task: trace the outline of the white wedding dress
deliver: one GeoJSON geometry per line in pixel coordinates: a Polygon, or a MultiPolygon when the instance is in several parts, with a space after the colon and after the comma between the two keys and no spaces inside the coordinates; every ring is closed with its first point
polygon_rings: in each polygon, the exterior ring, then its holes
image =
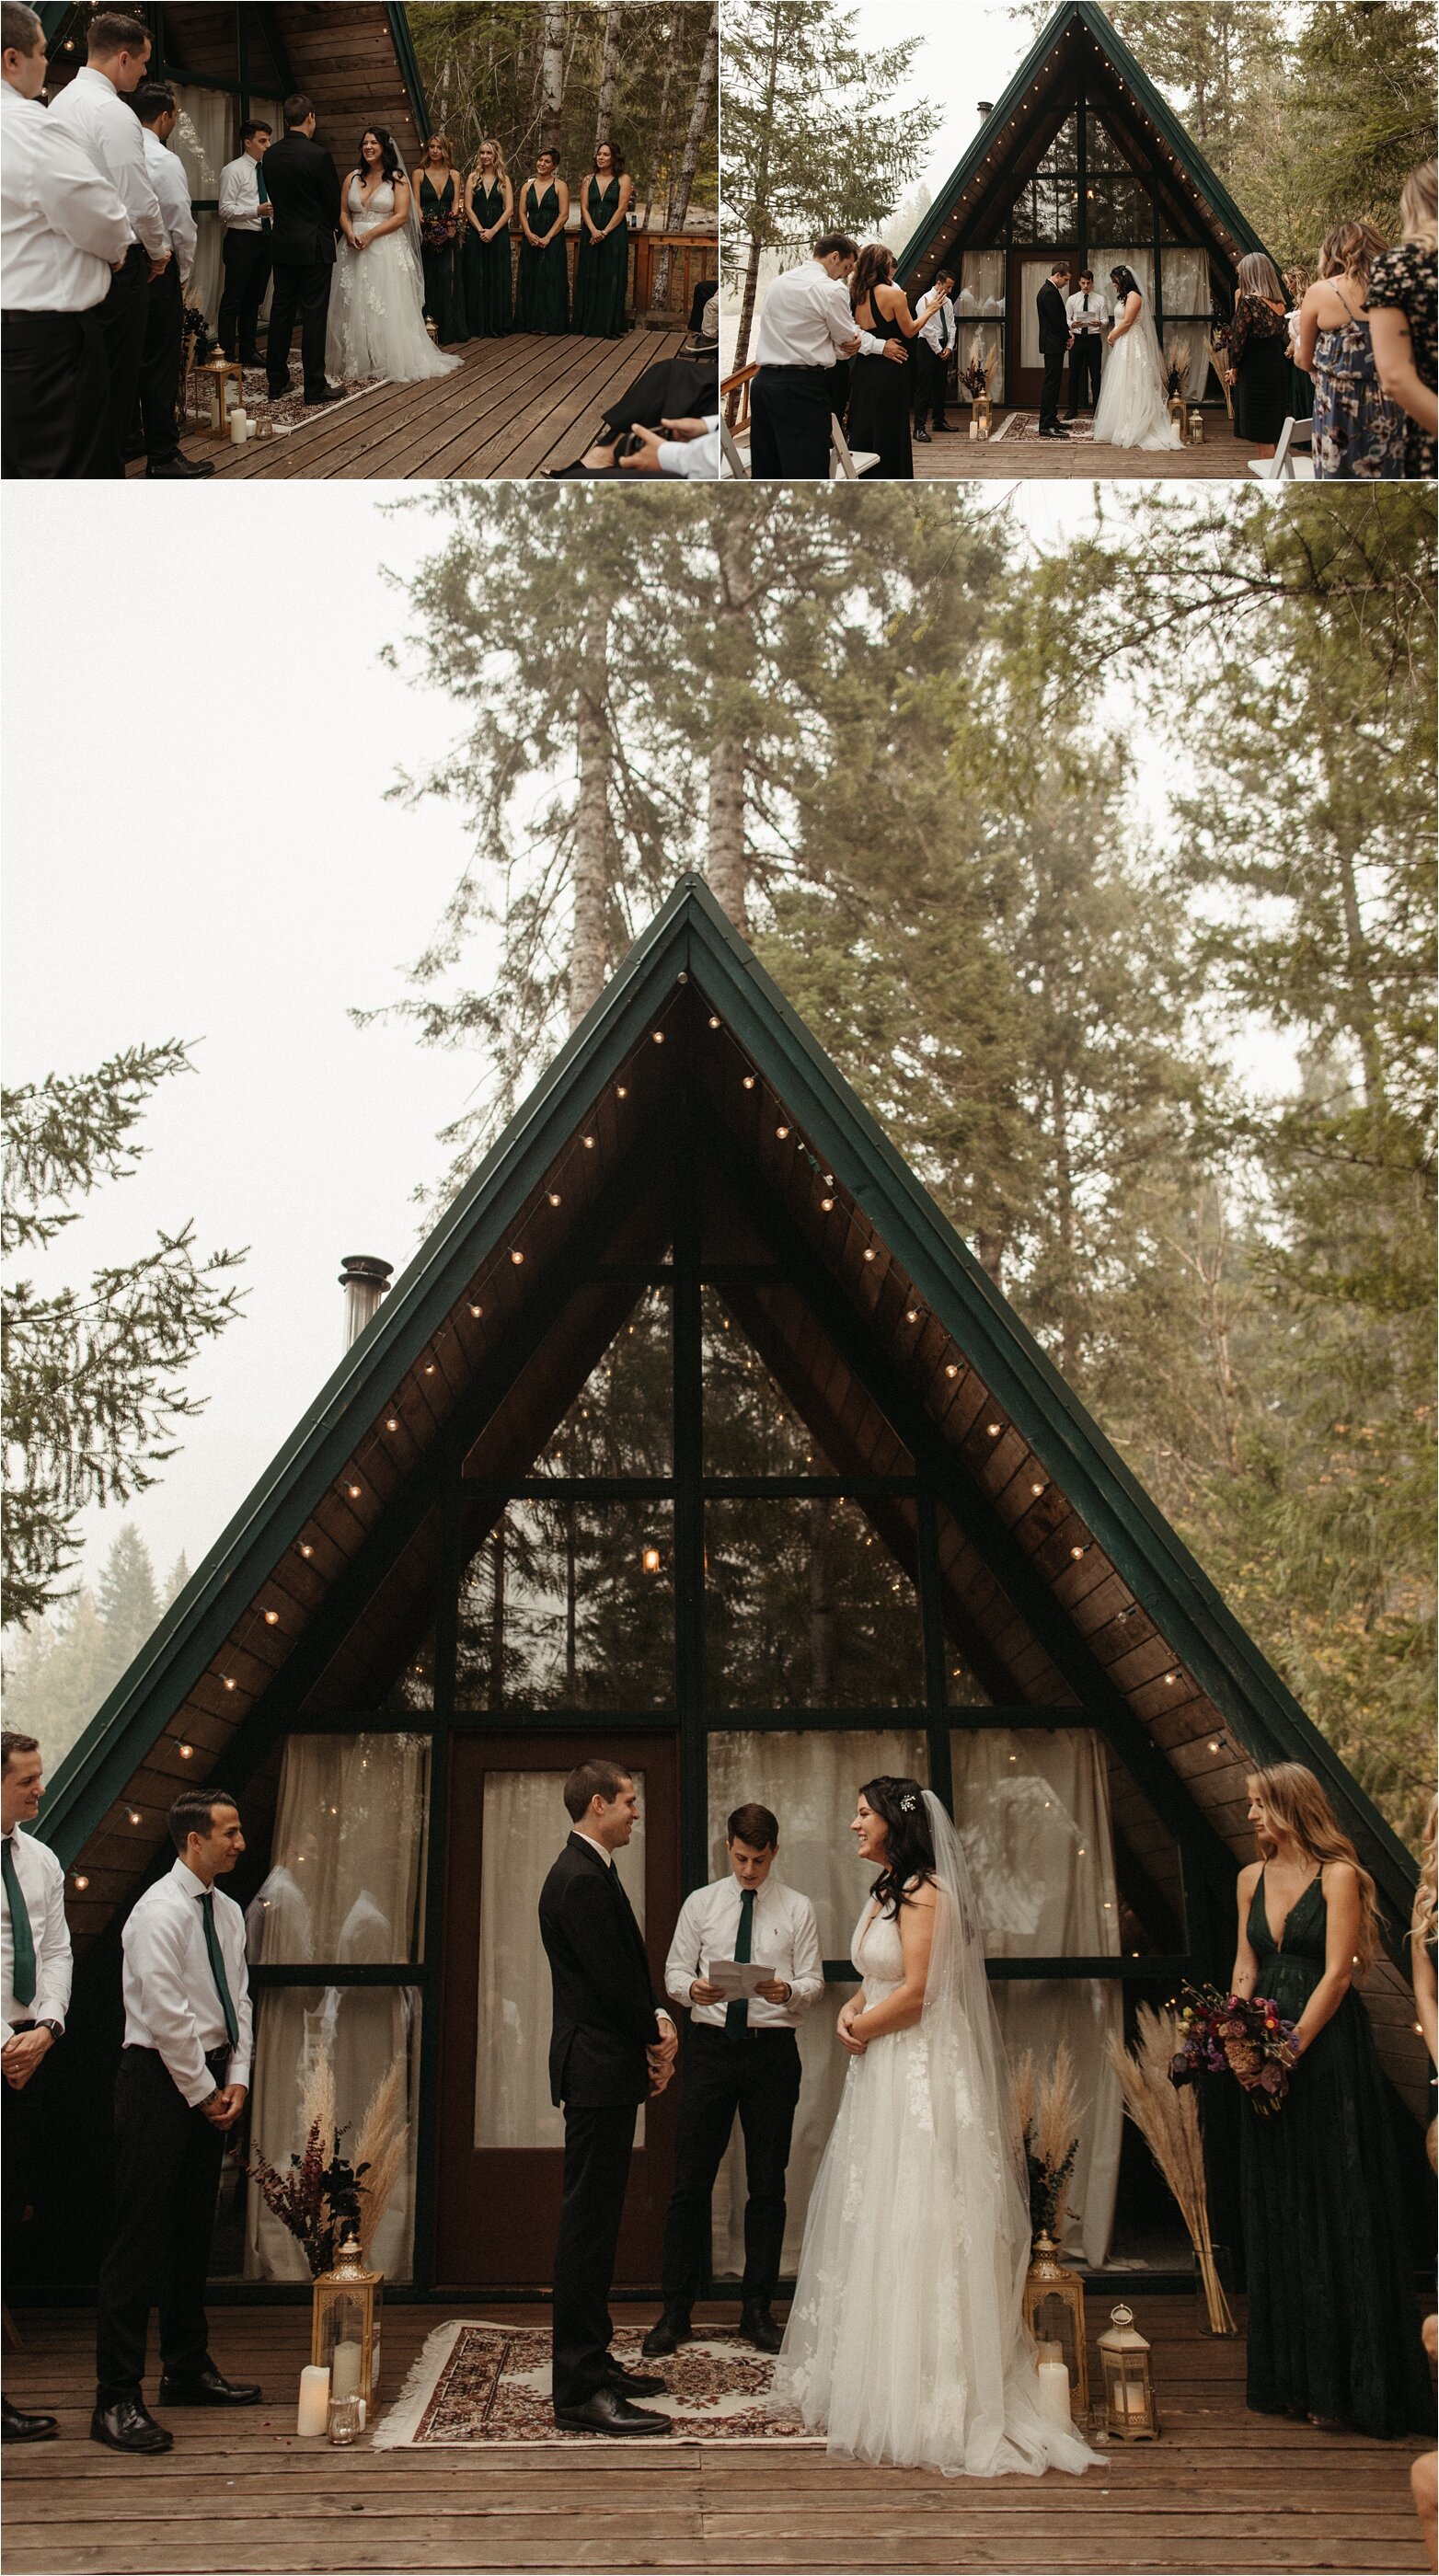
{"type": "MultiPolygon", "coordinates": [[[[327,374],[340,382],[378,375],[400,383],[444,376],[463,364],[460,358],[442,353],[430,339],[423,315],[423,271],[413,221],[358,252],[341,236],[329,309],[326,352],[327,374]]],[[[394,216],[396,195],[390,181],[380,183],[366,205],[356,175],[348,182],[348,208],[355,231],[365,237],[394,216]]]]}
{"type": "MultiPolygon", "coordinates": [[[[1030,2249],[1027,2190],[1008,2069],[984,1971],[982,1938],[962,1848],[942,1805],[926,1792],[936,1853],[937,1913],[924,2012],[916,2026],[877,2038],[849,2064],[839,2111],[810,2199],[795,2294],[773,2385],[773,2404],[827,2434],[829,2451],[869,2462],[932,2466],[952,2475],[1040,2474],[1049,2467],[1081,2472],[1096,2458],[1078,2435],[1067,2435],[1039,2413],[1033,2341],[1022,2319],[1022,2292],[1030,2249]]],[[[871,2005],[903,1981],[899,1923],[866,1905],[851,1952],[871,2005]]]]}
{"type": "Polygon", "coordinates": [[[1163,374],[1156,332],[1145,303],[1134,323],[1102,352],[1100,394],[1093,418],[1093,442],[1149,450],[1176,448],[1182,444],[1180,429],[1168,418],[1163,374]]]}

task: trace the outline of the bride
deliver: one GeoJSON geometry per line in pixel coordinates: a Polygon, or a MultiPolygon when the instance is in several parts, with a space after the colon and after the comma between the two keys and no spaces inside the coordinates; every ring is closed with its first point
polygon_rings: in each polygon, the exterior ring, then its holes
{"type": "Polygon", "coordinates": [[[1125,448],[1158,449],[1181,446],[1180,428],[1168,418],[1158,340],[1138,282],[1130,267],[1120,265],[1110,272],[1116,296],[1115,322],[1107,343],[1110,354],[1104,366],[1099,399],[1093,415],[1093,441],[1125,448]]]}
{"type": "Polygon", "coordinates": [[[837,2033],[851,2057],[837,2119],[811,2196],[794,2299],[774,2379],[773,2400],[827,2435],[831,2453],[975,2476],[1085,2469],[1094,2458],[1080,2437],[1053,2426],[1038,2410],[1033,2344],[1021,2312],[1030,2241],[1024,2161],[1004,2051],[985,1976],[982,1933],[963,1849],[941,1802],[911,1779],[882,1776],[861,1789],[853,1828],[860,1858],[879,1869],[851,1953],[864,1988],[840,2013],[837,2033]]]}
{"type": "Polygon", "coordinates": [[[358,162],[342,194],[341,217],[342,236],[330,303],[326,355],[327,373],[340,380],[377,375],[402,383],[443,376],[463,364],[460,358],[443,354],[431,341],[423,318],[423,279],[411,190],[393,137],[385,129],[369,128],[361,137],[358,162]]]}

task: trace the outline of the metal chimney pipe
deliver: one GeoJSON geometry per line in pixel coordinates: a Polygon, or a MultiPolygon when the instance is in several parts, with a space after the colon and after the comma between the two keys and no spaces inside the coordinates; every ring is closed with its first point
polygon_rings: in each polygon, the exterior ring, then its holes
{"type": "Polygon", "coordinates": [[[345,1289],[344,1348],[348,1349],[373,1318],[389,1285],[393,1264],[373,1256],[343,1256],[339,1283],[345,1289]]]}
{"type": "Polygon", "coordinates": [[[982,122],[988,119],[993,114],[993,102],[986,102],[982,101],[977,103],[977,112],[982,122]]]}

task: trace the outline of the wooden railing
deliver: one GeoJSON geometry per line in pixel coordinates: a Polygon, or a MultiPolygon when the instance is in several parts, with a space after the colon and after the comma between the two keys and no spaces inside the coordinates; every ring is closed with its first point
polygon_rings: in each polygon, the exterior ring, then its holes
{"type": "Polygon", "coordinates": [[[662,251],[670,251],[668,283],[662,310],[687,320],[695,291],[701,282],[718,279],[719,236],[698,232],[671,233],[638,231],[632,236],[634,252],[632,276],[632,308],[636,315],[656,310],[655,289],[662,251]]]}
{"type": "Polygon", "coordinates": [[[750,419],[750,385],[759,368],[756,361],[725,378],[720,387],[727,425],[736,434],[748,430],[750,419]]]}

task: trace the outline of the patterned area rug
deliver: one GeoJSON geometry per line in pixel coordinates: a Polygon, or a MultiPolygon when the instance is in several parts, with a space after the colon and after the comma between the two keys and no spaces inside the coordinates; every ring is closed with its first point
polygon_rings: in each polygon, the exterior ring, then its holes
{"type": "MultiPolygon", "coordinates": [[[[375,2428],[373,2447],[459,2447],[478,2444],[566,2445],[605,2440],[603,2436],[567,2432],[555,2427],[550,2402],[550,2340],[545,2330],[509,2328],[480,2321],[451,2321],[431,2333],[400,2394],[375,2428]]],[[[668,2381],[668,2395],[642,2402],[671,2418],[675,2434],[687,2440],[742,2445],[779,2442],[822,2449],[823,2439],[807,2434],[798,2419],[770,2413],[766,2406],[774,2365],[730,2329],[714,2329],[655,2367],[668,2381]]],[[[649,2368],[640,2358],[643,2328],[617,2332],[614,2353],[626,2367],[649,2368]]]]}
{"type": "MultiPolygon", "coordinates": [[[[1035,413],[1014,414],[1006,430],[1011,440],[1028,441],[1037,440],[1039,435],[1039,414],[1035,413]]],[[[1070,422],[1061,415],[1061,424],[1066,430],[1071,442],[1093,442],[1092,415],[1070,422]]]]}

